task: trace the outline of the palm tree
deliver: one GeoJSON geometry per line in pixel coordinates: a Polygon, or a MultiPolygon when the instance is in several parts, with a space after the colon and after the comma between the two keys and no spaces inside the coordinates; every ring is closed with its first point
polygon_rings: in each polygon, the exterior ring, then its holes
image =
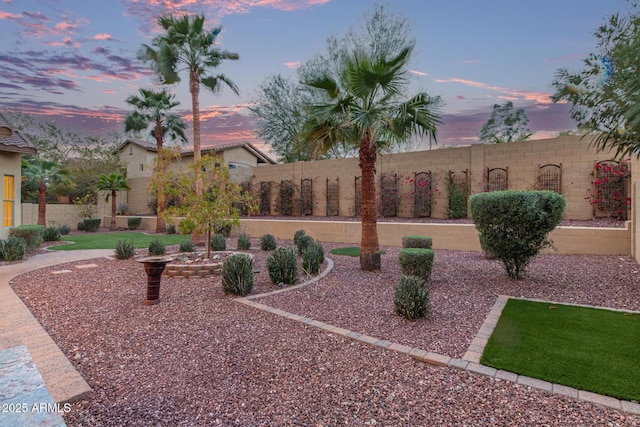
{"type": "Polygon", "coordinates": [[[123,174],[119,173],[111,173],[109,174],[100,174],[98,177],[98,181],[96,187],[97,191],[106,191],[108,192],[105,198],[107,202],[111,196],[111,215],[110,230],[116,230],[116,192],[121,191],[129,190],[131,189],[127,182],[127,180],[123,174]]]}
{"type": "Polygon", "coordinates": [[[138,55],[139,59],[151,65],[163,84],[173,84],[181,81],[179,74],[182,70],[187,70],[189,78],[189,89],[192,99],[194,162],[199,162],[201,155],[200,120],[199,96],[201,84],[215,94],[221,90],[223,84],[230,88],[235,94],[239,93],[236,84],[223,74],[208,74],[210,70],[219,66],[223,60],[239,60],[239,54],[231,52],[218,50],[214,45],[217,37],[221,31],[221,27],[217,27],[210,31],[204,31],[204,15],[196,15],[191,21],[189,15],[185,15],[181,18],[175,18],[171,16],[159,18],[158,23],[166,33],[156,37],[152,42],[152,46],[144,45],[138,55]]]}
{"type": "Polygon", "coordinates": [[[415,135],[428,137],[435,142],[439,121],[438,110],[440,99],[421,92],[407,100],[401,99],[408,83],[408,62],[413,47],[407,47],[388,60],[385,54],[372,55],[356,49],[346,56],[337,78],[329,73],[324,73],[307,80],[306,84],[324,94],[327,103],[310,106],[310,117],[305,125],[307,138],[314,149],[325,152],[335,145],[348,141],[358,148],[362,190],[361,221],[362,225],[360,262],[362,271],[380,270],[380,259],[377,229],[377,207],[375,177],[376,153],[394,141],[405,141],[415,135]]]}
{"type": "MultiPolygon", "coordinates": [[[[169,93],[165,90],[158,91],[139,89],[140,96],[131,96],[125,101],[137,109],[125,118],[125,131],[140,131],[151,127],[151,135],[156,140],[157,154],[157,169],[161,174],[164,163],[162,159],[162,152],[164,136],[168,134],[173,139],[186,143],[187,139],[185,135],[185,124],[179,115],[167,113],[173,108],[180,104],[173,101],[174,95],[169,93]]],[[[156,233],[163,233],[167,229],[162,213],[165,207],[164,185],[160,183],[157,190],[157,214],[156,233]]]]}
{"type": "Polygon", "coordinates": [[[22,166],[23,180],[31,183],[37,188],[38,194],[38,216],[37,225],[46,226],[46,197],[47,190],[51,185],[65,182],[69,176],[69,172],[61,167],[57,162],[45,160],[38,159],[31,161],[23,160],[22,166]]]}

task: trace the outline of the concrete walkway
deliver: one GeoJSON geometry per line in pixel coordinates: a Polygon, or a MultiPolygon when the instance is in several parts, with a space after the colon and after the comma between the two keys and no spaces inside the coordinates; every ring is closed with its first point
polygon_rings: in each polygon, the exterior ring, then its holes
{"type": "Polygon", "coordinates": [[[65,356],[56,344],[9,285],[10,280],[14,277],[27,272],[54,265],[113,255],[113,250],[59,251],[52,251],[34,256],[22,263],[0,266],[0,351],[18,347],[25,346],[55,403],[59,404],[76,400],[87,396],[91,391],[90,387],[65,356]]]}

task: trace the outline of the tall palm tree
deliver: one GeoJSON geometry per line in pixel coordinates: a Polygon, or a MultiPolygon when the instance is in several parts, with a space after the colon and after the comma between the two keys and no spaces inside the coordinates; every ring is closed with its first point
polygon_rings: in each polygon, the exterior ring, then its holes
{"type": "MultiPolygon", "coordinates": [[[[174,95],[169,93],[165,90],[158,91],[139,89],[140,96],[131,96],[125,101],[137,109],[125,118],[125,131],[140,131],[151,127],[151,136],[156,140],[157,154],[157,170],[161,174],[164,163],[162,157],[162,153],[164,138],[167,134],[174,140],[186,143],[187,139],[185,135],[185,124],[179,115],[168,113],[173,108],[180,104],[173,101],[174,95]]],[[[157,191],[157,214],[156,233],[166,232],[166,225],[162,213],[165,207],[166,198],[163,184],[159,183],[157,191]]]]}
{"type": "Polygon", "coordinates": [[[47,189],[52,185],[67,181],[69,174],[68,170],[61,167],[57,162],[39,159],[36,159],[31,161],[23,160],[22,167],[23,180],[30,182],[38,189],[38,216],[37,225],[46,226],[46,197],[47,189]]]}
{"type": "Polygon", "coordinates": [[[201,153],[200,120],[199,95],[201,85],[215,93],[219,92],[224,84],[238,95],[238,89],[234,82],[223,74],[208,74],[212,70],[219,66],[223,60],[239,60],[239,54],[231,52],[218,50],[215,46],[216,39],[221,31],[221,27],[217,27],[210,31],[204,29],[204,15],[197,15],[191,19],[187,14],[178,19],[171,16],[159,18],[158,22],[165,33],[154,38],[151,46],[144,44],[138,55],[139,59],[150,64],[163,84],[173,84],[181,81],[180,72],[186,69],[189,80],[189,89],[192,99],[194,162],[200,161],[201,153]]]}
{"type": "Polygon", "coordinates": [[[116,197],[118,191],[125,191],[131,189],[127,182],[126,177],[120,173],[110,173],[108,174],[100,174],[98,177],[98,181],[96,187],[97,191],[106,191],[108,192],[105,198],[106,202],[111,196],[111,215],[110,230],[116,230],[116,197]]]}
{"type": "Polygon", "coordinates": [[[362,191],[361,220],[362,225],[360,262],[362,271],[380,270],[380,259],[377,229],[377,208],[375,174],[377,152],[395,141],[406,141],[413,135],[426,136],[432,141],[436,141],[437,127],[440,122],[438,111],[440,99],[421,92],[406,100],[402,99],[408,83],[408,63],[412,49],[411,45],[388,59],[384,54],[372,54],[356,49],[346,56],[337,77],[327,73],[315,76],[304,83],[324,94],[326,102],[310,106],[310,117],[305,125],[307,138],[314,149],[325,152],[335,145],[348,141],[358,149],[362,191]]]}

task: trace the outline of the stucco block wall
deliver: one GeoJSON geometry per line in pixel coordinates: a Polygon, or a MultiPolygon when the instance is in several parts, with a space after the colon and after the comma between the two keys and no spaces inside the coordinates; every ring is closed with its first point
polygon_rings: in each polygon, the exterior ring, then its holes
{"type": "MultiPolygon", "coordinates": [[[[77,229],[77,224],[83,219],[79,216],[76,206],[69,204],[47,204],[46,211],[46,216],[47,226],[64,225],[68,225],[73,229],[77,229]]],[[[38,205],[35,203],[24,203],[22,206],[22,223],[26,225],[37,224],[38,214],[38,205]]],[[[103,218],[105,214],[105,204],[98,203],[96,218],[103,218]]],[[[104,226],[104,221],[101,225],[104,226]]]]}

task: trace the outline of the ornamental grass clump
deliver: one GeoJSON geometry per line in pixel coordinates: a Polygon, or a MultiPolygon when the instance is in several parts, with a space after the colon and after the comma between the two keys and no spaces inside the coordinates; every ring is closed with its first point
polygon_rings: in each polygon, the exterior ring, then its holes
{"type": "Polygon", "coordinates": [[[26,252],[27,248],[26,242],[23,238],[15,236],[10,236],[5,240],[0,240],[0,260],[7,261],[17,261],[22,260],[26,252]]]}
{"type": "Polygon", "coordinates": [[[65,225],[61,225],[58,227],[61,235],[67,235],[70,233],[71,229],[72,228],[68,225],[64,224],[65,225]]]}
{"type": "Polygon", "coordinates": [[[274,236],[270,234],[265,234],[260,237],[260,246],[262,250],[267,251],[271,251],[276,249],[276,240],[274,236]]]}
{"type": "Polygon", "coordinates": [[[115,256],[117,259],[124,260],[132,258],[135,254],[135,246],[133,240],[117,240],[114,251],[115,256]]]}
{"type": "Polygon", "coordinates": [[[424,281],[419,276],[401,276],[399,284],[395,287],[394,294],[394,309],[395,313],[402,316],[408,320],[415,320],[425,316],[428,311],[428,305],[430,298],[429,290],[424,286],[424,281]]]}
{"type": "Polygon", "coordinates": [[[226,250],[226,242],[224,234],[216,233],[211,236],[210,247],[213,251],[222,251],[226,250]]]}
{"type": "Polygon", "coordinates": [[[480,240],[485,251],[501,261],[508,276],[517,279],[522,278],[528,264],[543,248],[552,247],[552,242],[546,237],[561,221],[566,203],[564,197],[552,191],[494,191],[496,192],[481,193],[471,196],[470,201],[471,216],[480,234],[480,240]]]}
{"type": "Polygon", "coordinates": [[[240,296],[245,296],[249,294],[253,287],[253,260],[249,255],[243,254],[235,254],[226,258],[223,263],[222,270],[222,287],[225,294],[232,294],[240,296]]]}
{"type": "Polygon", "coordinates": [[[432,249],[432,237],[428,236],[416,235],[411,235],[407,236],[402,236],[402,248],[419,248],[432,249]]]}
{"type": "Polygon", "coordinates": [[[302,253],[302,269],[309,274],[317,274],[319,271],[321,265],[324,261],[324,252],[322,244],[318,241],[313,241],[308,244],[302,253]]]}
{"type": "Polygon", "coordinates": [[[149,255],[156,256],[161,256],[166,254],[166,247],[164,243],[159,239],[152,239],[149,244],[148,251],[149,255]]]}
{"type": "Polygon", "coordinates": [[[60,241],[61,239],[61,232],[59,227],[46,227],[42,232],[42,239],[47,242],[60,241]]]}
{"type": "Polygon", "coordinates": [[[237,235],[237,249],[240,250],[248,250],[251,248],[251,244],[250,235],[242,232],[237,235]]]}
{"type": "Polygon", "coordinates": [[[179,252],[194,252],[195,250],[195,244],[190,240],[185,240],[180,242],[179,247],[179,252]]]}
{"type": "Polygon", "coordinates": [[[267,267],[270,278],[273,284],[282,285],[292,284],[296,283],[298,275],[296,251],[294,247],[281,247],[274,250],[267,259],[267,267]]]}
{"type": "Polygon", "coordinates": [[[432,272],[434,257],[434,252],[432,249],[418,248],[404,248],[400,250],[399,258],[399,262],[402,274],[406,276],[416,276],[421,278],[425,282],[429,282],[432,272]]]}

